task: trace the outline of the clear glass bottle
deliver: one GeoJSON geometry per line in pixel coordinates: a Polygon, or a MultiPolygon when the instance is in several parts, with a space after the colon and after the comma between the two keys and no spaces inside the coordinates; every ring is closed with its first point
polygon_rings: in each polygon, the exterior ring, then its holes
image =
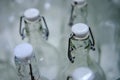
{"type": "Polygon", "coordinates": [[[24,39],[24,37],[27,38],[28,38],[28,42],[31,43],[35,51],[37,58],[37,59],[39,63],[39,67],[41,78],[41,79],[46,80],[55,80],[57,77],[59,73],[59,71],[58,71],[61,64],[60,62],[60,58],[59,56],[60,54],[58,50],[53,46],[46,41],[47,38],[48,40],[49,31],[48,33],[48,28],[47,28],[45,20],[41,15],[40,17],[39,11],[36,9],[29,9],[24,12],[24,17],[21,19],[25,19],[24,20],[25,27],[23,29],[21,26],[21,35],[24,39]],[[45,22],[45,26],[43,26],[42,21],[44,21],[45,22]]]}
{"type": "Polygon", "coordinates": [[[119,34],[120,30],[120,26],[119,28],[120,25],[119,20],[120,18],[117,16],[119,16],[119,12],[117,11],[119,11],[118,7],[111,1],[116,1],[118,4],[120,0],[105,0],[107,1],[101,0],[103,1],[99,0],[88,0],[89,6],[89,17],[88,19],[92,29],[94,29],[94,33],[95,33],[94,35],[97,41],[97,42],[99,45],[100,50],[101,54],[101,59],[100,64],[104,70],[105,74],[106,74],[106,78],[109,80],[116,80],[117,77],[120,76],[120,61],[119,59],[120,48],[119,44],[120,46],[119,40],[120,42],[120,32],[119,34]],[[118,51],[117,53],[117,49],[118,47],[118,51]]]}
{"type": "Polygon", "coordinates": [[[14,59],[16,66],[17,71],[19,78],[19,80],[41,80],[40,77],[38,67],[37,61],[35,57],[35,54],[33,53],[33,49],[31,44],[27,43],[24,43],[17,45],[14,50],[14,55],[15,55],[14,59]]]}
{"type": "Polygon", "coordinates": [[[85,0],[73,0],[71,4],[71,8],[72,6],[71,11],[69,22],[69,26],[72,26],[73,24],[80,23],[87,23],[87,1],[85,0]]]}
{"type": "MultiPolygon", "coordinates": [[[[90,70],[94,76],[94,78],[92,79],[84,79],[87,80],[106,80],[104,72],[100,66],[94,61],[93,61],[89,55],[89,51],[90,49],[94,49],[93,46],[92,44],[91,46],[91,42],[92,42],[89,37],[90,33],[91,35],[90,29],[86,24],[82,23],[78,23],[72,26],[72,34],[70,38],[69,37],[68,52],[68,58],[70,62],[68,68],[65,72],[65,79],[62,80],[64,80],[68,78],[73,72],[75,69],[80,68],[85,68],[90,70]]],[[[79,73],[78,75],[80,76],[79,73]]]]}
{"type": "Polygon", "coordinates": [[[60,42],[60,49],[64,52],[62,53],[67,53],[67,47],[69,35],[71,32],[71,26],[76,23],[84,22],[85,23],[87,16],[87,4],[86,0],[69,0],[71,1],[67,1],[66,8],[63,8],[67,10],[64,10],[68,12],[64,15],[66,16],[63,20],[65,25],[61,28],[61,37],[62,35],[60,42]]]}
{"type": "MultiPolygon", "coordinates": [[[[88,4],[87,0],[72,0],[71,6],[72,8],[71,7],[71,12],[69,22],[69,26],[72,26],[73,24],[80,23],[84,23],[88,25],[89,24],[88,21],[88,4]]],[[[92,58],[93,59],[97,62],[100,63],[101,54],[99,45],[96,40],[96,45],[95,46],[96,50],[94,52],[92,51],[93,52],[90,51],[91,54],[90,55],[92,58]]],[[[69,32],[71,32],[70,30],[69,32]]]]}

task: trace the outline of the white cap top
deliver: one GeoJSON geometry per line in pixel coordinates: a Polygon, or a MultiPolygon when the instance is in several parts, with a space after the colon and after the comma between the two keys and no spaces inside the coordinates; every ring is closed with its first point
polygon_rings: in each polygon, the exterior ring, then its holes
{"type": "Polygon", "coordinates": [[[76,37],[80,38],[84,38],[88,35],[89,31],[89,28],[86,24],[82,23],[78,23],[72,26],[72,31],[75,35],[76,37]]]}
{"type": "Polygon", "coordinates": [[[39,10],[34,8],[29,8],[31,9],[27,9],[24,13],[24,16],[27,20],[32,21],[34,21],[38,19],[40,15],[39,10]]]}
{"type": "Polygon", "coordinates": [[[28,43],[21,43],[23,44],[19,44],[19,45],[15,47],[14,51],[14,55],[18,58],[22,60],[25,60],[31,58],[33,50],[33,47],[28,43]]]}
{"type": "Polygon", "coordinates": [[[86,5],[86,0],[73,0],[72,4],[75,5],[79,5],[77,6],[82,7],[86,5]]]}
{"type": "Polygon", "coordinates": [[[83,68],[79,68],[75,69],[72,75],[73,80],[94,80],[95,75],[94,74],[90,69],[86,67],[81,67],[83,68]]]}

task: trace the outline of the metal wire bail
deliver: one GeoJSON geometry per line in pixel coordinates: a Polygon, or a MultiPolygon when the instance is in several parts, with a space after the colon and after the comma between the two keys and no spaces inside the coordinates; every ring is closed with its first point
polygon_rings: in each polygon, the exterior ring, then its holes
{"type": "Polygon", "coordinates": [[[43,15],[42,17],[45,27],[44,31],[45,29],[45,34],[44,32],[45,36],[45,39],[48,40],[49,32],[47,24],[45,19],[43,15]]]}
{"type": "Polygon", "coordinates": [[[95,41],[90,27],[89,26],[89,30],[91,37],[90,44],[91,46],[91,48],[94,52],[95,48],[95,41]]]}
{"type": "MultiPolygon", "coordinates": [[[[76,47],[72,44],[71,39],[73,38],[74,34],[72,33],[68,41],[68,59],[69,59],[71,63],[75,63],[74,62],[75,57],[72,56],[71,51],[73,51],[75,48],[76,47]]],[[[94,45],[95,47],[95,41],[90,27],[89,26],[89,30],[91,38],[91,39],[89,40],[90,44],[91,47],[90,47],[94,52],[95,48],[94,45]]]]}
{"type": "Polygon", "coordinates": [[[73,14],[74,10],[74,8],[76,6],[71,5],[72,9],[71,7],[71,10],[70,16],[69,23],[70,28],[73,24],[74,18],[73,14]]]}
{"type": "Polygon", "coordinates": [[[68,76],[66,80],[68,80],[73,77],[69,76],[68,76]]]}
{"type": "Polygon", "coordinates": [[[74,34],[71,34],[71,35],[68,42],[68,58],[72,64],[73,62],[74,64],[74,58],[76,58],[72,56],[71,51],[73,51],[74,48],[70,45],[72,45],[71,42],[72,37],[73,39],[74,34]]]}
{"type": "Polygon", "coordinates": [[[21,16],[20,18],[20,22],[19,33],[22,38],[22,40],[25,38],[24,33],[24,29],[26,28],[22,28],[22,24],[24,16],[21,16]]]}
{"type": "Polygon", "coordinates": [[[31,80],[35,80],[35,78],[32,71],[32,67],[30,63],[29,65],[30,71],[31,80]]]}

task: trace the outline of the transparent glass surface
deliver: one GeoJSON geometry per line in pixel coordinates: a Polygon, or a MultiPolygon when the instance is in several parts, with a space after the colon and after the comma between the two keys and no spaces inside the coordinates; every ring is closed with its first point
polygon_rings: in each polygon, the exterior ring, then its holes
{"type": "MultiPolygon", "coordinates": [[[[69,32],[71,31],[68,26],[71,7],[71,5],[70,5],[72,0],[1,0],[0,3],[0,52],[1,50],[0,57],[0,67],[4,67],[0,69],[1,79],[2,80],[8,80],[5,78],[9,77],[9,75],[14,75],[14,70],[13,61],[12,63],[13,54],[13,50],[16,45],[22,42],[21,38],[19,34],[19,19],[21,15],[23,15],[24,10],[25,10],[32,7],[39,9],[41,15],[45,16],[46,20],[48,23],[48,28],[50,25],[50,36],[48,42],[52,45],[53,45],[62,52],[61,54],[66,56],[61,62],[65,62],[67,57],[67,48],[68,43],[67,41],[69,37],[69,32]],[[52,7],[49,8],[50,9],[46,11],[44,6],[45,4],[46,2],[50,2],[50,3],[52,7]],[[12,69],[13,73],[13,74],[8,72],[9,71],[11,72],[12,69]],[[61,19],[59,22],[59,18],[61,19]],[[65,35],[65,36],[61,36],[63,35],[65,35]],[[11,65],[8,64],[10,63],[11,65]]],[[[107,78],[107,80],[113,80],[117,79],[120,75],[120,57],[119,59],[120,53],[119,55],[120,51],[120,0],[87,0],[88,6],[88,23],[92,30],[96,43],[96,44],[99,48],[100,53],[101,52],[100,56],[101,54],[100,64],[102,68],[103,68],[107,78]]],[[[49,4],[47,4],[46,3],[47,7],[49,7],[49,4]]],[[[16,79],[10,79],[13,80],[18,80],[16,79]]],[[[68,64],[67,62],[65,66],[68,64]]]]}
{"type": "MultiPolygon", "coordinates": [[[[75,69],[82,67],[86,67],[92,70],[94,75],[95,75],[94,79],[92,80],[106,80],[105,75],[103,69],[100,67],[101,66],[94,61],[92,60],[91,59],[89,55],[90,46],[89,41],[89,37],[86,39],[80,40],[78,37],[78,39],[73,36],[70,41],[71,41],[70,45],[72,49],[71,52],[72,57],[74,57],[73,61],[74,59],[73,63],[70,62],[68,67],[65,71],[65,77],[66,79],[68,75],[69,77],[75,69]]],[[[65,80],[64,78],[63,80],[65,80]]]]}
{"type": "Polygon", "coordinates": [[[99,51],[101,52],[101,59],[100,64],[104,70],[107,77],[107,80],[114,80],[120,75],[120,71],[119,66],[120,68],[119,61],[119,57],[118,57],[120,52],[119,49],[120,48],[119,43],[118,41],[120,37],[118,36],[120,33],[118,32],[120,29],[117,27],[120,25],[119,23],[119,19],[117,18],[120,18],[119,13],[120,13],[119,9],[120,7],[118,5],[120,2],[119,0],[100,0],[102,1],[96,0],[88,0],[89,5],[88,6],[88,13],[89,11],[88,16],[89,24],[91,27],[93,31],[94,36],[96,41],[96,43],[99,47],[99,51]]]}
{"type": "Polygon", "coordinates": [[[86,2],[82,5],[84,6],[77,4],[79,5],[75,4],[77,5],[72,5],[71,3],[71,12],[70,17],[71,17],[69,21],[69,25],[72,26],[73,24],[80,23],[87,23],[87,13],[88,15],[87,8],[87,2],[86,2]]]}
{"type": "Polygon", "coordinates": [[[31,59],[22,60],[18,59],[20,58],[14,57],[14,60],[15,62],[17,75],[19,79],[17,80],[42,80],[40,78],[38,66],[37,60],[35,59],[35,55],[32,55],[31,59]]]}
{"type": "Polygon", "coordinates": [[[57,49],[46,41],[43,37],[44,33],[43,32],[43,26],[42,28],[43,24],[42,26],[41,21],[38,21],[34,22],[26,22],[25,24],[26,38],[28,38],[28,42],[31,43],[35,51],[35,55],[36,54],[39,66],[39,69],[41,77],[42,78],[44,79],[45,78],[49,80],[54,80],[58,78],[60,70],[60,67],[62,67],[61,64],[62,66],[60,55],[61,55],[57,49]]]}

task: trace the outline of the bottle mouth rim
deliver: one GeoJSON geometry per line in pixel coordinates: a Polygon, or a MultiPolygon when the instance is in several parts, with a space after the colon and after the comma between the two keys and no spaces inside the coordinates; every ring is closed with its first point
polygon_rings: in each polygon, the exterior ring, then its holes
{"type": "Polygon", "coordinates": [[[40,21],[41,21],[41,19],[39,15],[37,18],[33,19],[26,19],[28,18],[24,17],[24,20],[29,23],[34,23],[40,21]]]}
{"type": "Polygon", "coordinates": [[[88,34],[84,36],[77,36],[75,35],[73,36],[74,40],[87,40],[89,38],[89,34],[88,34]]]}

